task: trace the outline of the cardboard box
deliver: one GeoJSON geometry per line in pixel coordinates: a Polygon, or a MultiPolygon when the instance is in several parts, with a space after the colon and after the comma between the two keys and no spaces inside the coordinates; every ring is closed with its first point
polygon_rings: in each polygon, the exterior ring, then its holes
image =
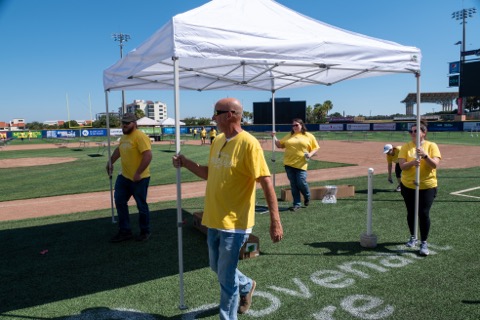
{"type": "MultiPolygon", "coordinates": [[[[261,254],[260,253],[259,238],[252,234],[250,234],[248,239],[242,247],[240,251],[239,259],[247,259],[257,257],[261,254]]],[[[207,235],[209,229],[201,224],[203,212],[195,212],[193,215],[193,226],[198,230],[204,234],[207,235]]]]}
{"type": "MultiPolygon", "coordinates": [[[[352,185],[336,185],[337,189],[336,198],[342,198],[351,197],[355,196],[355,187],[352,185]]],[[[322,200],[325,195],[327,190],[327,186],[320,186],[316,187],[310,187],[311,199],[309,200],[322,200]]],[[[284,201],[293,201],[293,200],[290,188],[286,189],[281,189],[281,200],[284,201]]],[[[301,196],[303,202],[303,196],[301,196]]]]}
{"type": "Polygon", "coordinates": [[[248,239],[241,249],[239,258],[240,260],[245,259],[247,259],[257,257],[260,255],[259,238],[252,234],[250,234],[248,239]]]}

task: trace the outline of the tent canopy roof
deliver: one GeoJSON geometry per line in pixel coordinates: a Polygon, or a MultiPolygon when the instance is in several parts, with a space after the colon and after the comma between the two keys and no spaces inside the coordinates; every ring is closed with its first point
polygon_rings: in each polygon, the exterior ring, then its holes
{"type": "Polygon", "coordinates": [[[141,45],[115,64],[104,71],[104,90],[143,90],[174,89],[173,59],[178,59],[180,88],[192,90],[263,90],[274,91],[284,88],[292,88],[310,85],[330,85],[348,79],[376,76],[388,73],[414,73],[420,71],[421,53],[419,49],[359,34],[332,26],[305,16],[271,0],[212,0],[202,6],[175,16],[141,45]]]}
{"type": "Polygon", "coordinates": [[[142,126],[152,126],[159,125],[159,121],[158,123],[157,121],[147,117],[143,117],[137,120],[137,125],[142,126]]]}
{"type": "MultiPolygon", "coordinates": [[[[175,119],[171,118],[167,118],[165,119],[161,121],[160,120],[160,125],[165,126],[174,126],[175,124],[175,119]]],[[[181,121],[179,121],[179,125],[185,125],[185,123],[181,121]]]]}

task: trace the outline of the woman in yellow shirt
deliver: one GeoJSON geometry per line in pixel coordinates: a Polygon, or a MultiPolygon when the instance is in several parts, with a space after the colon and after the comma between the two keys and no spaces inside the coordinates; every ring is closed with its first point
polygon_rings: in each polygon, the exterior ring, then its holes
{"type": "Polygon", "coordinates": [[[417,125],[411,127],[410,133],[412,141],[402,146],[398,158],[400,166],[402,170],[401,183],[401,191],[407,210],[407,220],[411,236],[409,241],[406,244],[407,247],[415,247],[419,241],[415,237],[415,208],[416,174],[416,167],[420,167],[419,190],[419,199],[418,212],[421,241],[419,254],[426,256],[429,254],[427,243],[427,239],[430,231],[430,219],[429,215],[430,209],[437,194],[437,182],[436,171],[441,159],[441,155],[437,144],[426,140],[427,130],[426,124],[422,122],[420,126],[420,145],[417,149],[416,143],[417,125]]]}
{"type": "Polygon", "coordinates": [[[287,176],[290,182],[291,189],[293,200],[293,206],[289,208],[292,211],[298,211],[301,207],[301,194],[304,198],[304,205],[308,207],[310,199],[310,192],[307,180],[307,173],[308,161],[320,148],[314,136],[308,132],[303,120],[297,118],[292,121],[292,131],[280,140],[275,137],[275,132],[271,132],[275,141],[275,145],[279,148],[285,148],[284,159],[284,165],[287,176]]]}

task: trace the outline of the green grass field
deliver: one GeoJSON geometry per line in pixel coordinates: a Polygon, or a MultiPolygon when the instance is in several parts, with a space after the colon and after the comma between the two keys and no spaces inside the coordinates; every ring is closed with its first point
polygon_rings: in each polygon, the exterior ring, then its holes
{"type": "MultiPolygon", "coordinates": [[[[4,201],[84,193],[110,190],[109,180],[105,168],[108,158],[107,156],[97,157],[91,157],[87,155],[96,152],[96,148],[88,148],[78,152],[68,148],[58,148],[56,149],[8,151],[0,153],[0,159],[11,159],[41,157],[75,157],[76,161],[53,165],[30,167],[6,168],[0,169],[2,180],[0,187],[0,201],[4,201]]],[[[176,171],[172,165],[173,147],[171,151],[168,145],[154,145],[152,149],[154,159],[151,164],[151,186],[176,183],[176,171]]],[[[195,161],[199,163],[205,163],[209,150],[209,146],[184,145],[181,152],[186,154],[195,161]]],[[[283,173],[283,152],[275,152],[276,162],[268,161],[271,171],[277,173],[283,173]]],[[[348,164],[335,163],[323,161],[311,161],[310,170],[348,166],[348,164]]],[[[198,177],[184,169],[182,176],[182,182],[199,181],[198,177]]],[[[115,165],[115,176],[121,165],[119,160],[115,165]]],[[[267,151],[265,155],[266,159],[271,159],[271,152],[267,151]]]]}
{"type": "MultiPolygon", "coordinates": [[[[289,203],[279,201],[285,237],[282,242],[273,245],[268,236],[268,214],[256,213],[257,222],[253,233],[260,238],[260,257],[240,261],[239,268],[258,282],[251,312],[239,319],[466,319],[476,320],[480,318],[480,235],[479,194],[480,180],[479,167],[458,170],[442,169],[438,172],[439,192],[431,211],[432,226],[429,240],[431,255],[423,258],[403,246],[408,237],[405,208],[400,194],[393,191],[385,175],[375,175],[373,185],[373,233],[379,238],[376,249],[366,249],[360,246],[360,235],[366,231],[367,177],[317,182],[310,185],[355,185],[356,197],[339,199],[336,204],[324,204],[320,201],[312,201],[309,207],[294,213],[287,210],[289,203]]],[[[203,198],[182,200],[184,224],[183,231],[185,310],[179,310],[179,286],[175,201],[151,204],[153,237],[146,243],[129,242],[113,245],[107,241],[117,231],[117,226],[111,223],[110,210],[104,210],[0,223],[0,239],[2,247],[0,305],[0,319],[63,319],[76,320],[97,319],[219,319],[215,307],[219,300],[219,288],[213,272],[208,268],[206,237],[193,227],[192,214],[203,208],[203,198]]],[[[90,174],[103,176],[105,157],[87,159],[90,169],[100,165],[101,169],[90,174]]],[[[154,150],[156,156],[164,155],[168,160],[158,169],[170,168],[171,153],[162,150],[154,150]]],[[[264,203],[263,194],[258,192],[258,203],[264,203]]],[[[25,171],[33,177],[43,173],[25,171]]],[[[67,180],[63,175],[57,175],[58,181],[67,180]]],[[[206,156],[195,152],[199,161],[206,156]]],[[[136,224],[137,218],[135,213],[131,219],[136,224]]],[[[50,155],[58,149],[46,151],[50,155]]],[[[9,152],[1,152],[2,158],[9,152]]]]}

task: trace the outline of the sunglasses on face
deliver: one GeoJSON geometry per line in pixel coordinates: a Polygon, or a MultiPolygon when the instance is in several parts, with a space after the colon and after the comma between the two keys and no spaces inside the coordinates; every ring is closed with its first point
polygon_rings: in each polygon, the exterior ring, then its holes
{"type": "MultiPolygon", "coordinates": [[[[412,130],[408,131],[412,134],[413,133],[417,133],[417,129],[412,130]]],[[[425,129],[421,128],[421,130],[424,134],[425,133],[425,129]]]]}
{"type": "Polygon", "coordinates": [[[128,125],[133,122],[122,121],[122,124],[124,125],[128,125]]]}
{"type": "Polygon", "coordinates": [[[215,110],[214,112],[214,116],[217,116],[225,113],[232,112],[233,115],[235,112],[236,111],[228,110],[215,110]]]}
{"type": "Polygon", "coordinates": [[[292,127],[302,126],[300,124],[293,124],[292,127]]]}

